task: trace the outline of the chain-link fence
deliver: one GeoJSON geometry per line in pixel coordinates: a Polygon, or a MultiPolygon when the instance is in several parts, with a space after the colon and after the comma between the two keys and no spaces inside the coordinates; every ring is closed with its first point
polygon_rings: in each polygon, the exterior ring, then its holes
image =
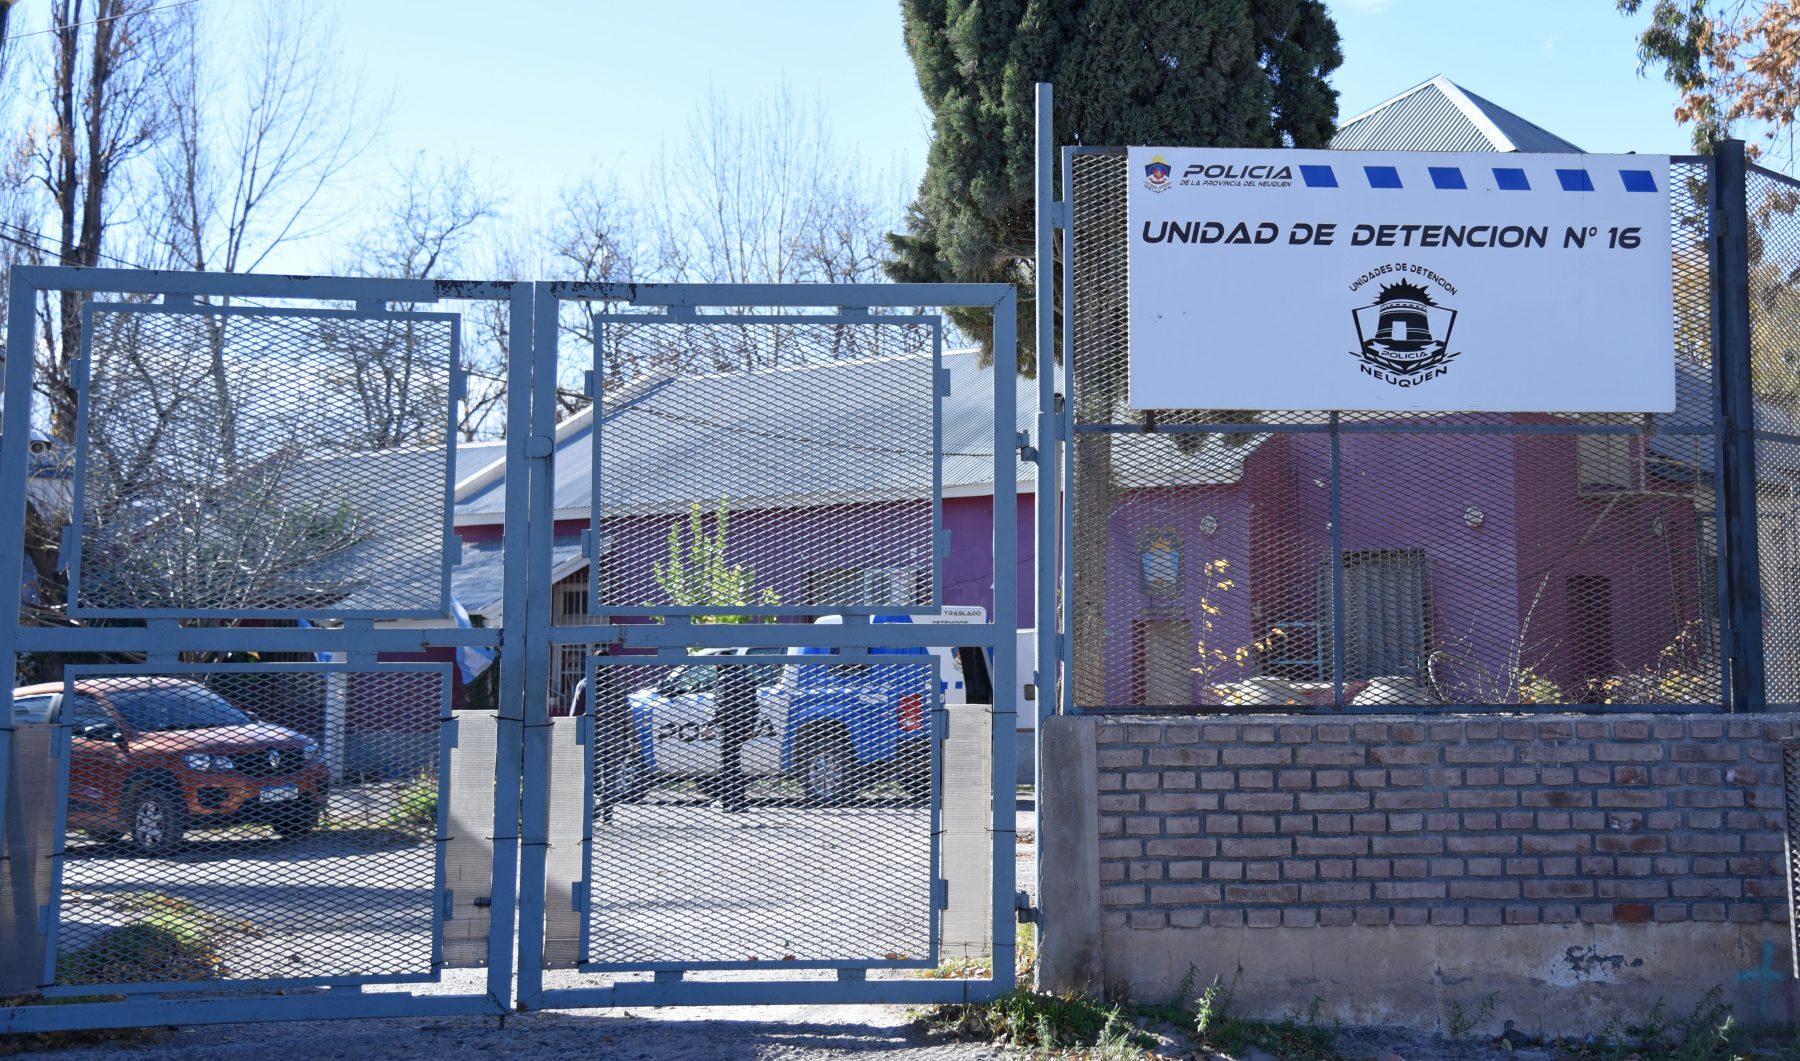
{"type": "Polygon", "coordinates": [[[779,315],[681,323],[659,316],[600,315],[597,319],[596,376],[608,370],[608,357],[658,367],[604,393],[591,447],[591,470],[572,463],[559,474],[584,477],[592,498],[594,614],[804,614],[929,610],[941,600],[936,528],[940,525],[939,399],[940,331],[936,318],[891,317],[863,323],[779,315]]]}
{"type": "Polygon", "coordinates": [[[581,700],[590,751],[590,830],[586,871],[586,961],[589,969],[645,969],[677,961],[710,966],[809,965],[856,962],[931,965],[935,867],[933,742],[936,669],[931,663],[836,663],[830,655],[700,655],[681,665],[594,664],[581,700]]]}
{"type": "Polygon", "coordinates": [[[440,849],[445,818],[444,731],[451,705],[448,667],[426,665],[364,670],[194,664],[175,668],[74,672],[62,686],[23,689],[20,698],[55,697],[49,720],[63,728],[67,766],[55,928],[54,985],[201,985],[223,981],[315,981],[430,979],[440,965],[440,849]]]}
{"type": "Polygon", "coordinates": [[[1717,705],[1722,693],[1716,409],[1704,162],[1677,160],[1671,166],[1677,409],[1661,415],[1350,413],[1196,409],[1134,410],[1128,407],[1127,167],[1123,152],[1079,150],[1071,158],[1073,285],[1071,294],[1073,539],[1068,545],[1072,699],[1077,708],[1288,709],[1391,705],[1717,705]]]}
{"type": "Polygon", "coordinates": [[[455,315],[94,303],[85,306],[72,527],[69,550],[71,614],[133,618],[152,613],[195,616],[296,614],[422,616],[441,614],[447,604],[442,561],[447,548],[458,332],[455,315]]]}
{"type": "Polygon", "coordinates": [[[1746,200],[1752,224],[1749,252],[1750,366],[1755,442],[1756,540],[1760,567],[1765,669],[1764,693],[1771,704],[1800,705],[1800,287],[1800,184],[1786,176],[1751,166],[1747,175],[1746,200]]]}

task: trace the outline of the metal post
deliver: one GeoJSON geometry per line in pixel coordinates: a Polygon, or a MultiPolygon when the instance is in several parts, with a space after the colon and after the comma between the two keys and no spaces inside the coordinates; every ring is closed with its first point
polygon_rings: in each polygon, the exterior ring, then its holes
{"type": "Polygon", "coordinates": [[[1004,443],[1016,432],[1017,378],[1017,295],[1010,287],[993,308],[995,462],[992,547],[995,578],[994,613],[994,700],[992,747],[994,864],[993,869],[994,936],[993,977],[997,995],[1009,991],[1015,982],[1016,900],[1016,721],[1018,598],[1016,581],[1018,534],[1016,481],[1019,453],[1004,443]]]}
{"type": "MultiPolygon", "coordinates": [[[[548,842],[550,745],[552,729],[549,713],[549,593],[527,593],[518,618],[525,631],[523,689],[524,780],[521,837],[519,972],[520,1003],[535,1006],[542,982],[548,842]]],[[[522,435],[529,454],[519,470],[529,469],[529,484],[523,506],[527,515],[522,528],[527,542],[524,586],[548,588],[551,584],[554,504],[552,474],[559,300],[548,285],[537,285],[533,323],[534,338],[529,392],[529,415],[517,426],[509,426],[509,440],[522,435]]],[[[521,475],[514,471],[508,478],[508,490],[521,475]]],[[[508,498],[509,530],[513,514],[512,496],[508,498]]]]}
{"type": "Polygon", "coordinates": [[[1756,443],[1748,272],[1749,262],[1746,155],[1742,141],[1726,140],[1715,143],[1708,215],[1712,270],[1713,313],[1724,479],[1724,521],[1728,576],[1723,592],[1732,638],[1730,707],[1735,711],[1758,711],[1765,706],[1760,565],[1758,556],[1756,443]]]}
{"type": "MultiPolygon", "coordinates": [[[[1057,581],[1060,552],[1058,536],[1060,505],[1058,414],[1055,407],[1054,252],[1055,235],[1053,89],[1049,83],[1036,84],[1036,256],[1034,265],[1037,368],[1039,405],[1035,494],[1036,538],[1034,548],[1036,587],[1034,625],[1036,630],[1034,756],[1035,811],[1041,836],[1050,811],[1042,801],[1044,725],[1053,712],[1059,674],[1057,663],[1057,581]]],[[[1034,875],[1040,883],[1043,877],[1042,844],[1034,845],[1034,875]]]]}
{"type": "MultiPolygon", "coordinates": [[[[4,411],[0,415],[0,573],[0,584],[21,577],[24,569],[24,538],[31,421],[35,288],[15,271],[10,280],[8,334],[8,349],[14,352],[5,369],[4,411]]],[[[12,589],[0,593],[0,661],[9,691],[16,676],[16,632],[21,616],[21,595],[15,582],[12,589]]],[[[4,828],[14,726],[9,692],[7,709],[0,711],[0,831],[4,828]]],[[[4,849],[4,837],[0,835],[0,849],[4,849]]]]}
{"type": "Polygon", "coordinates": [[[1329,421],[1331,458],[1330,489],[1330,528],[1332,584],[1333,599],[1331,612],[1333,705],[1338,708],[1345,706],[1343,697],[1344,675],[1344,611],[1343,594],[1342,479],[1340,413],[1332,412],[1329,421]]]}
{"type": "MultiPolygon", "coordinates": [[[[1062,295],[1063,405],[1058,443],[1063,459],[1060,502],[1061,542],[1065,550],[1072,551],[1074,540],[1074,484],[1073,477],[1075,434],[1074,329],[1075,255],[1073,149],[1064,147],[1061,158],[1063,201],[1063,282],[1062,295]]],[[[1074,652],[1072,625],[1065,622],[1059,633],[1059,658],[1063,666],[1062,679],[1056,703],[1059,713],[1075,713],[1073,692],[1074,652]]],[[[1065,609],[1073,599],[1073,570],[1065,555],[1060,581],[1065,609]]]]}
{"type": "MultiPolygon", "coordinates": [[[[521,812],[521,775],[526,677],[528,665],[526,615],[528,540],[528,477],[520,473],[526,464],[527,430],[508,430],[506,443],[505,520],[502,545],[504,578],[501,641],[501,682],[496,722],[496,779],[493,828],[493,891],[489,932],[488,995],[505,1010],[511,1008],[515,916],[519,891],[519,847],[521,812]]],[[[509,299],[511,345],[506,366],[508,424],[530,424],[534,285],[521,283],[512,289],[509,299]]]]}

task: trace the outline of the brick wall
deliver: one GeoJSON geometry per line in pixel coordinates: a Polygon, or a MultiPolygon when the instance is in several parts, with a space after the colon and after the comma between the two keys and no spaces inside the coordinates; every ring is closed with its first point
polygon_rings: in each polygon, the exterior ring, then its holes
{"type": "Polygon", "coordinates": [[[1786,921],[1779,742],[1800,728],[1789,716],[1630,716],[1507,719],[1329,718],[1099,719],[1096,730],[1103,929],[1385,925],[1479,926],[1571,923],[1786,921]]]}

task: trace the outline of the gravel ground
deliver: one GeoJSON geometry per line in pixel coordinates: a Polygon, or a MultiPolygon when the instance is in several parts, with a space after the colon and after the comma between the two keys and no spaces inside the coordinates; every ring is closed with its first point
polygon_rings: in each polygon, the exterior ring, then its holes
{"type": "Polygon", "coordinates": [[[188,1028],[158,1032],[143,1042],[57,1050],[56,1058],[267,1058],[280,1055],[302,1056],[311,1061],[339,1058],[410,1058],[428,1055],[437,1060],[532,1055],[539,1058],[600,1057],[627,1059],[823,1059],[871,1054],[900,1061],[970,1061],[1003,1056],[992,1045],[935,1040],[912,1028],[899,1007],[843,1006],[566,1011],[512,1015],[502,1028],[496,1018],[316,1022],[188,1028]]]}

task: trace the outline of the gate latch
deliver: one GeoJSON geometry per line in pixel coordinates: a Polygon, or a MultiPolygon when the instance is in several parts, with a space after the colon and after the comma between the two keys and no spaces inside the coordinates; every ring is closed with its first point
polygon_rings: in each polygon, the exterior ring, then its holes
{"type": "Polygon", "coordinates": [[[1017,917],[1017,922],[1037,924],[1041,922],[1041,911],[1031,904],[1029,892],[1020,889],[1015,895],[1015,906],[1017,917]]]}

